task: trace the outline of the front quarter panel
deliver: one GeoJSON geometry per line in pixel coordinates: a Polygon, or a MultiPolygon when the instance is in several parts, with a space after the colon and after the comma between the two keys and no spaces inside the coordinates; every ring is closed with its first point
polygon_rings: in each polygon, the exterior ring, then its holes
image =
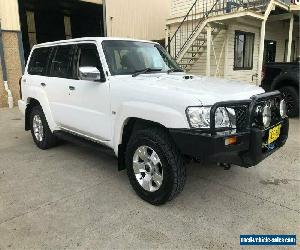
{"type": "Polygon", "coordinates": [[[119,109],[116,113],[114,131],[114,150],[117,154],[118,146],[122,141],[123,129],[127,122],[131,118],[138,118],[158,123],[167,128],[189,128],[189,126],[185,114],[171,108],[156,104],[136,101],[127,102],[122,104],[119,109]]]}

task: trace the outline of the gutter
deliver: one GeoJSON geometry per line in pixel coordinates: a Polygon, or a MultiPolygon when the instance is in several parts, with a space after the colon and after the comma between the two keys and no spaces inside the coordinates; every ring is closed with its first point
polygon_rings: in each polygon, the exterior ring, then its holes
{"type": "Polygon", "coordinates": [[[8,106],[9,108],[13,108],[14,105],[12,93],[9,87],[7,79],[7,72],[4,55],[3,43],[2,34],[1,23],[0,25],[0,59],[3,76],[4,86],[4,88],[7,93],[8,98],[7,100],[8,106]]]}

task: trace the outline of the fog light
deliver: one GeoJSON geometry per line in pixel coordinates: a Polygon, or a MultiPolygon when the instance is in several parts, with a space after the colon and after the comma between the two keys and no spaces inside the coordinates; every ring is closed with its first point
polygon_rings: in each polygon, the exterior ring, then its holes
{"type": "Polygon", "coordinates": [[[237,144],[237,137],[230,137],[225,139],[225,143],[226,147],[228,145],[233,145],[237,144]]]}
{"type": "Polygon", "coordinates": [[[287,116],[287,108],[285,100],[281,100],[280,105],[280,114],[282,118],[288,117],[287,116]]]}

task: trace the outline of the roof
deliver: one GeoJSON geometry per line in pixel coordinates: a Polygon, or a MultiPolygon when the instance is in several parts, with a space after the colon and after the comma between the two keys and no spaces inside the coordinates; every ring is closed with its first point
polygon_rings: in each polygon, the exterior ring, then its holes
{"type": "Polygon", "coordinates": [[[100,43],[103,41],[111,41],[116,40],[129,41],[142,42],[155,43],[156,45],[156,42],[149,41],[145,40],[132,39],[128,38],[108,37],[81,37],[83,38],[70,39],[66,40],[62,40],[51,42],[41,43],[33,46],[33,48],[43,47],[48,46],[58,45],[65,44],[70,44],[80,42],[86,42],[91,41],[100,43]]]}

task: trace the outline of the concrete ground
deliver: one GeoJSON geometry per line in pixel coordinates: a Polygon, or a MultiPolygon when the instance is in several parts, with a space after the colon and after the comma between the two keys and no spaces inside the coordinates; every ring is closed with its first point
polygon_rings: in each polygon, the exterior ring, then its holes
{"type": "Polygon", "coordinates": [[[109,154],[67,143],[47,151],[41,151],[33,143],[30,133],[23,130],[24,121],[17,109],[12,110],[2,109],[0,113],[0,249],[119,249],[152,249],[156,248],[167,249],[239,249],[239,234],[299,234],[300,197],[299,192],[300,181],[299,168],[300,164],[299,153],[300,138],[299,119],[291,120],[291,133],[286,146],[257,166],[250,169],[235,167],[227,171],[215,165],[204,165],[194,164],[188,165],[187,182],[184,191],[173,201],[163,206],[157,207],[148,204],[137,197],[131,188],[125,172],[117,172],[117,160],[109,154]]]}

